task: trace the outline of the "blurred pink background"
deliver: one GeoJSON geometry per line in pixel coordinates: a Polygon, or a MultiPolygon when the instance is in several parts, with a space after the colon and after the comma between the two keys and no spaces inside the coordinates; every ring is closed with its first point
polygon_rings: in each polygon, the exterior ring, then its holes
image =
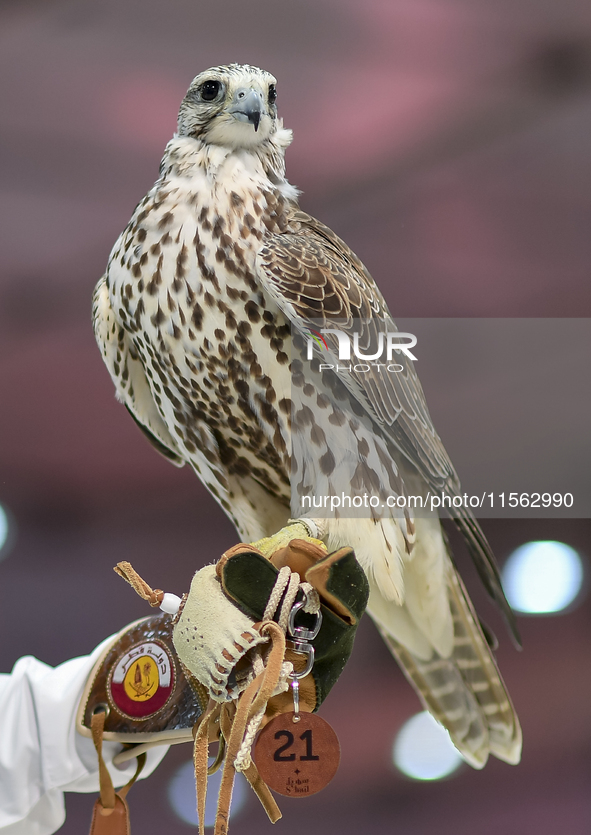
{"type": "MultiPolygon", "coordinates": [[[[581,0],[303,0],[219,0],[214,5],[186,0],[5,0],[0,11],[0,499],[16,519],[17,540],[1,565],[0,669],[6,672],[20,655],[31,653],[52,664],[91,650],[104,636],[146,613],[143,603],[110,571],[115,562],[128,558],[150,583],[181,594],[195,569],[216,558],[237,539],[225,517],[192,474],[172,467],[151,449],[118,403],[90,326],[90,297],[115,240],[136,204],[156,178],[162,149],[174,130],[178,106],[192,77],[209,66],[235,61],[260,65],[278,77],[279,111],[296,138],[287,155],[288,177],[304,192],[300,204],[334,228],[358,253],[379,283],[395,317],[591,317],[591,155],[591,6],[581,0]]],[[[437,785],[413,783],[394,770],[389,753],[396,730],[420,706],[369,622],[362,625],[352,661],[321,711],[341,735],[342,768],[328,789],[301,805],[283,799],[279,834],[370,831],[425,835],[588,833],[591,826],[591,616],[589,602],[562,616],[520,619],[525,651],[517,653],[467,567],[467,577],[484,617],[501,637],[500,665],[522,719],[525,741],[523,764],[515,769],[493,760],[481,774],[466,768],[437,785]]],[[[484,526],[501,564],[515,547],[531,539],[559,539],[590,556],[591,524],[588,520],[487,520],[484,526]]],[[[191,752],[179,746],[130,796],[134,831],[179,833],[188,828],[174,817],[166,798],[166,781],[191,752]]],[[[73,835],[89,826],[92,798],[70,795],[64,835],[73,835]]],[[[253,797],[231,828],[235,835],[272,831],[253,797]]],[[[432,380],[427,393],[433,413],[446,396],[446,379],[432,380]]],[[[578,421],[581,450],[589,448],[588,424],[578,421]]]]}

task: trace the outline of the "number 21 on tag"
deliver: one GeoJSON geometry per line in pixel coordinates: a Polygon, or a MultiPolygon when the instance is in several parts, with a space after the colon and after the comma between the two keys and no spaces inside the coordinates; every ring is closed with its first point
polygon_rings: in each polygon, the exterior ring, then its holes
{"type": "Polygon", "coordinates": [[[279,715],[269,722],[258,736],[254,750],[254,761],[261,776],[271,789],[285,796],[292,797],[305,797],[319,792],[331,781],[337,771],[340,759],[340,746],[335,732],[327,722],[315,714],[301,712],[299,724],[294,724],[293,719],[294,714],[290,712],[279,715]]]}

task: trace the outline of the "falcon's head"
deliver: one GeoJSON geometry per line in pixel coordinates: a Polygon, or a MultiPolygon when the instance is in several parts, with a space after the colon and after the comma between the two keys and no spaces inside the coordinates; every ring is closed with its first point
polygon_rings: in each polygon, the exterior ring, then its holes
{"type": "Polygon", "coordinates": [[[276,97],[276,79],[265,71],[249,65],[230,64],[209,69],[197,76],[192,82],[180,108],[178,124],[178,135],[204,139],[208,143],[233,148],[253,148],[262,144],[278,131],[282,124],[277,120],[276,97]]]}

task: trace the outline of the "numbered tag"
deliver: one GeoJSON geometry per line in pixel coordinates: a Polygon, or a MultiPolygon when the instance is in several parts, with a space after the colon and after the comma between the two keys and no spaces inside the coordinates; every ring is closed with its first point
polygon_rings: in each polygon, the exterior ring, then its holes
{"type": "Polygon", "coordinates": [[[298,722],[293,722],[294,712],[280,714],[269,722],[258,736],[254,749],[254,761],[261,776],[271,789],[286,797],[307,797],[320,791],[332,780],[338,768],[340,759],[340,748],[337,735],[330,725],[320,717],[311,713],[300,713],[298,722]]]}

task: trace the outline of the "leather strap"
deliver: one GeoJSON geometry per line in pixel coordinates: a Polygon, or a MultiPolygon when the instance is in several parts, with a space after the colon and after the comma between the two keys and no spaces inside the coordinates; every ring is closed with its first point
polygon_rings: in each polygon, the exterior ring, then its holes
{"type": "MultiPolygon", "coordinates": [[[[261,634],[266,634],[271,638],[272,646],[265,668],[248,686],[235,703],[224,703],[221,707],[212,700],[200,722],[195,736],[194,759],[198,803],[199,835],[204,835],[204,822],[207,787],[207,760],[210,725],[219,715],[220,726],[227,745],[223,772],[219,793],[214,835],[226,835],[235,774],[235,761],[243,741],[246,729],[251,719],[260,711],[264,709],[278,683],[285,652],[285,637],[279,626],[270,620],[260,626],[261,634]]],[[[281,817],[281,813],[270,791],[259,775],[253,762],[243,772],[259,798],[270,820],[274,823],[281,817]]]]}
{"type": "Polygon", "coordinates": [[[91,721],[91,727],[93,742],[98,756],[99,768],[100,802],[103,810],[113,810],[115,807],[115,792],[111,776],[107,768],[102,755],[102,747],[104,727],[106,714],[103,710],[93,715],[91,721]]]}
{"type": "Polygon", "coordinates": [[[129,835],[130,830],[129,819],[129,810],[125,798],[130,789],[139,776],[146,762],[146,753],[139,755],[135,773],[129,782],[116,793],[111,776],[105,763],[102,753],[102,745],[106,713],[102,711],[94,714],[91,720],[91,730],[99,764],[99,775],[100,797],[95,801],[90,830],[90,835],[129,835]]]}
{"type": "Polygon", "coordinates": [[[97,799],[94,806],[90,830],[90,835],[130,835],[129,812],[126,801],[117,795],[115,797],[115,807],[111,810],[111,814],[106,816],[100,800],[97,799]]]}

